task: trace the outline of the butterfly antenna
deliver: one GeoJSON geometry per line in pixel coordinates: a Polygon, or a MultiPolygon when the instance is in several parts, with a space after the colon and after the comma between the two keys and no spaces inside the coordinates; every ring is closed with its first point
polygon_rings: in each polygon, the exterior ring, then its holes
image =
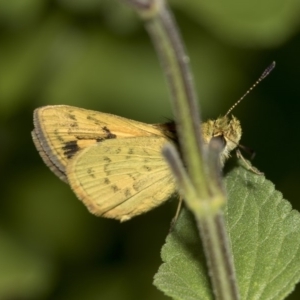
{"type": "Polygon", "coordinates": [[[275,61],[273,61],[270,66],[267,67],[259,78],[250,88],[233,106],[229,109],[225,115],[226,116],[244,99],[260,82],[268,76],[275,67],[276,64],[275,61]]]}

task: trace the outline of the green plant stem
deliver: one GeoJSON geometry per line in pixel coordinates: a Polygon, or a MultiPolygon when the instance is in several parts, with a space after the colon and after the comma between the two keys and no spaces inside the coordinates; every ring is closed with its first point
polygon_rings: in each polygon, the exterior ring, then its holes
{"type": "Polygon", "coordinates": [[[135,8],[144,20],[148,31],[152,39],[162,64],[171,92],[171,97],[180,147],[184,161],[183,165],[175,148],[169,146],[164,150],[164,154],[176,179],[180,192],[187,204],[194,214],[197,222],[206,255],[214,293],[217,299],[239,299],[238,291],[229,243],[225,229],[225,224],[222,212],[222,207],[226,200],[221,183],[220,170],[213,169],[217,166],[214,162],[218,157],[218,150],[213,149],[209,146],[203,146],[201,135],[199,109],[197,105],[197,98],[189,65],[189,59],[185,52],[184,48],[172,15],[163,0],[125,0],[135,8]],[[188,168],[185,172],[184,164],[188,168]],[[212,150],[213,156],[209,154],[212,150]]]}
{"type": "Polygon", "coordinates": [[[206,181],[203,159],[205,153],[203,153],[202,140],[200,129],[201,122],[199,112],[199,108],[197,104],[197,98],[188,62],[189,58],[185,53],[181,39],[174,25],[174,21],[172,16],[166,7],[162,7],[156,17],[151,19],[145,24],[152,39],[163,66],[172,97],[173,108],[179,140],[185,162],[193,184],[205,199],[209,197],[209,190],[206,181]],[[197,183],[205,183],[201,188],[197,183]]]}

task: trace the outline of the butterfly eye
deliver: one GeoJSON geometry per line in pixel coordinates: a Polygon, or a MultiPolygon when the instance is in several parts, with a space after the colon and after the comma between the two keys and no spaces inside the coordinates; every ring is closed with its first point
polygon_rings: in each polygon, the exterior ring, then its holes
{"type": "Polygon", "coordinates": [[[223,135],[220,135],[212,137],[209,143],[211,144],[212,143],[217,143],[221,146],[219,147],[223,149],[226,147],[226,141],[223,135]]]}

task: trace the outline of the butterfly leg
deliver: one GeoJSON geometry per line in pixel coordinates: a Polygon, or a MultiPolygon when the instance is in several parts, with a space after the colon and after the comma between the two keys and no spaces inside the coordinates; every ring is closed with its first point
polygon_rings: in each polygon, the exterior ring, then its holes
{"type": "Polygon", "coordinates": [[[243,156],[239,150],[236,150],[237,156],[237,157],[243,161],[247,168],[249,170],[258,175],[264,175],[264,173],[259,171],[259,170],[250,164],[243,156]]]}
{"type": "Polygon", "coordinates": [[[177,206],[176,213],[174,217],[171,222],[170,229],[169,231],[172,232],[179,216],[182,206],[183,200],[181,196],[179,196],[179,201],[177,206]]]}

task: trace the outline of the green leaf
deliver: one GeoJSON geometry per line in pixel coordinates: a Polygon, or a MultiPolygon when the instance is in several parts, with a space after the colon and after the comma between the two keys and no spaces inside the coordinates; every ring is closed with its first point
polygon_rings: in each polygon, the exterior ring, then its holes
{"type": "MultiPolygon", "coordinates": [[[[284,200],[281,193],[275,190],[274,185],[263,176],[255,174],[251,171],[246,170],[239,161],[240,166],[234,168],[224,177],[228,195],[228,201],[224,212],[235,264],[238,283],[242,299],[283,299],[293,290],[295,285],[300,280],[300,216],[298,211],[292,209],[288,201],[284,200]]],[[[163,262],[154,278],[154,284],[167,295],[177,299],[213,299],[210,283],[200,240],[194,219],[189,211],[183,209],[174,229],[167,239],[162,249],[162,256],[163,262]]]]}

